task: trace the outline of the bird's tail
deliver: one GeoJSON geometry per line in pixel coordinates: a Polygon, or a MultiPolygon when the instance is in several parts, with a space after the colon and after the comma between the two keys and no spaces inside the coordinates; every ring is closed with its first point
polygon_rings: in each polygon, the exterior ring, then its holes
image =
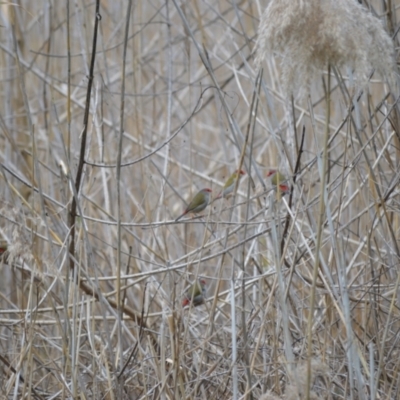
{"type": "Polygon", "coordinates": [[[175,219],[175,223],[176,222],[182,218],[186,213],[185,211],[184,213],[180,215],[180,216],[175,219]]]}
{"type": "Polygon", "coordinates": [[[223,192],[221,191],[210,203],[210,204],[217,200],[222,198],[223,197],[222,194],[223,192]]]}

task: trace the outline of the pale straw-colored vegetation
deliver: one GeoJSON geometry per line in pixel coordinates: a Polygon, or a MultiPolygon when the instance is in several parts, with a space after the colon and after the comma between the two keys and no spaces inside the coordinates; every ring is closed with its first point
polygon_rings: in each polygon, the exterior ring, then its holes
{"type": "Polygon", "coordinates": [[[122,1],[23,0],[0,3],[1,106],[0,111],[1,168],[1,248],[9,246],[0,263],[0,399],[397,399],[400,395],[400,248],[399,235],[400,121],[396,67],[400,1],[364,0],[362,8],[356,0],[122,1]],[[198,190],[209,187],[216,196],[229,175],[238,168],[246,171],[233,198],[217,200],[200,215],[175,220],[198,190]],[[183,291],[199,277],[207,281],[206,304],[182,309],[183,291]],[[281,198],[265,176],[269,167],[278,167],[290,180],[292,193],[281,198]]]}

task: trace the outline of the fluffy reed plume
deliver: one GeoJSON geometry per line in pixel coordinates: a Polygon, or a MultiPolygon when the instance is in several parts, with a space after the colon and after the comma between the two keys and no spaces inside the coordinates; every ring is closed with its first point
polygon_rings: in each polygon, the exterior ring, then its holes
{"type": "Polygon", "coordinates": [[[385,31],[380,21],[355,0],[276,0],[270,2],[261,18],[258,39],[256,47],[256,63],[258,67],[269,52],[278,52],[282,57],[282,78],[286,92],[292,92],[298,89],[304,89],[309,83],[315,69],[327,68],[328,64],[338,67],[350,67],[354,72],[356,79],[365,83],[369,73],[374,69],[385,76],[391,81],[394,81],[394,48],[392,40],[385,31]]]}
{"type": "MultiPolygon", "coordinates": [[[[264,394],[259,400],[300,400],[305,398],[306,389],[307,363],[302,363],[295,369],[294,373],[289,375],[290,382],[286,387],[284,396],[281,399],[270,392],[264,394]]],[[[317,400],[329,398],[329,390],[325,387],[329,377],[328,367],[319,360],[315,359],[311,361],[311,380],[314,384],[317,379],[323,380],[317,385],[319,388],[318,393],[312,389],[310,393],[310,400],[317,400]]]]}
{"type": "MultiPolygon", "coordinates": [[[[328,380],[328,367],[318,359],[313,359],[311,362],[311,380],[313,388],[310,393],[310,400],[328,399],[328,391],[325,387],[326,383],[328,380]],[[316,384],[316,380],[320,380],[317,386],[316,384]],[[316,387],[318,387],[318,392],[316,391],[316,387]]],[[[305,377],[307,377],[307,365],[305,362],[297,366],[294,374],[290,378],[290,384],[286,388],[286,395],[285,400],[300,400],[305,398],[306,393],[307,381],[305,377]]]]}
{"type": "Polygon", "coordinates": [[[273,394],[269,392],[270,393],[266,393],[258,400],[281,400],[281,398],[276,396],[273,394]]]}

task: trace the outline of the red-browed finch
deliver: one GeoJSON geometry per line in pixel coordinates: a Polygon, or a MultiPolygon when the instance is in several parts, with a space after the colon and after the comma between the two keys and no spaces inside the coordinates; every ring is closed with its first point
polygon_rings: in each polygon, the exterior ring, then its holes
{"type": "Polygon", "coordinates": [[[183,298],[182,305],[184,307],[190,304],[190,303],[193,299],[193,306],[197,306],[203,304],[206,291],[206,281],[203,279],[199,279],[199,281],[190,286],[185,293],[183,298]]]}
{"type": "Polygon", "coordinates": [[[275,190],[279,187],[279,191],[280,191],[282,195],[284,195],[290,192],[290,186],[288,182],[288,178],[282,174],[279,170],[275,169],[271,169],[267,172],[266,176],[271,179],[271,182],[275,190]]]}
{"type": "Polygon", "coordinates": [[[198,213],[202,211],[207,207],[210,202],[210,198],[211,198],[210,194],[212,190],[208,188],[207,188],[200,190],[193,198],[187,207],[183,214],[182,214],[174,221],[177,221],[185,215],[189,213],[198,213]]]}
{"type": "Polygon", "coordinates": [[[236,170],[227,180],[222,190],[218,195],[215,200],[217,199],[230,197],[228,196],[232,194],[232,193],[235,187],[236,181],[238,178],[239,180],[242,175],[245,175],[245,172],[242,170],[236,170]]]}

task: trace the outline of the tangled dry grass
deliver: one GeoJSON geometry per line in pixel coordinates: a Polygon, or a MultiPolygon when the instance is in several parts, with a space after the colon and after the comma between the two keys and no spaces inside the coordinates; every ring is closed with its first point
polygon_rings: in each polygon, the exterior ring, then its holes
{"type": "Polygon", "coordinates": [[[364,1],[368,13],[356,1],[342,0],[180,2],[156,0],[143,2],[113,1],[91,2],[22,1],[1,4],[1,171],[1,250],[8,244],[0,265],[0,396],[5,399],[308,399],[396,399],[400,397],[399,199],[400,125],[394,60],[398,43],[399,1],[391,1],[387,10],[381,1],[364,1]],[[217,200],[200,215],[174,222],[194,193],[207,186],[217,195],[229,175],[238,168],[246,171],[233,198],[217,200]],[[206,304],[181,309],[184,289],[200,277],[208,281],[206,304]],[[272,166],[289,175],[292,192],[282,198],[274,191],[264,174],[272,166]],[[373,76],[359,91],[354,90],[352,72],[361,81],[373,76]],[[287,101],[288,93],[309,89],[308,96],[287,101]],[[264,67],[260,75],[254,59],[258,30],[258,64],[264,67]],[[283,64],[265,52],[278,52],[283,64]]]}

